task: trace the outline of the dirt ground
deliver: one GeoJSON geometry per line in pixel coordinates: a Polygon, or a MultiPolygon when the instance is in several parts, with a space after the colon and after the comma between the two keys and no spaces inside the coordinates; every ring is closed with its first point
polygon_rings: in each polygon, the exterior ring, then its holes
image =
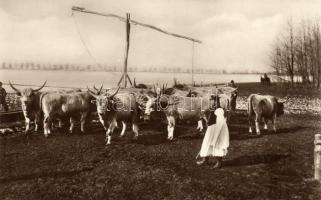
{"type": "MultiPolygon", "coordinates": [[[[196,135],[196,125],[179,125],[176,132],[177,137],[173,142],[166,141],[165,124],[160,122],[152,126],[148,124],[140,124],[141,133],[137,141],[133,141],[131,131],[127,130],[125,138],[118,138],[119,130],[113,135],[113,144],[105,149],[103,128],[98,124],[92,124],[88,127],[86,134],[67,134],[63,131],[58,131],[46,140],[41,134],[34,134],[28,139],[19,133],[11,136],[3,136],[0,141],[0,199],[193,199],[321,199],[321,185],[313,180],[313,166],[314,134],[321,133],[320,114],[287,114],[279,118],[278,125],[278,132],[266,131],[259,137],[248,133],[247,121],[243,112],[235,115],[229,127],[231,139],[229,151],[221,169],[212,169],[213,160],[210,164],[203,166],[197,166],[195,158],[201,146],[202,135],[196,135]]],[[[239,95],[245,95],[252,87],[242,87],[239,95]]],[[[317,92],[307,96],[319,97],[317,92]]],[[[267,88],[266,93],[271,92],[267,88]]]]}

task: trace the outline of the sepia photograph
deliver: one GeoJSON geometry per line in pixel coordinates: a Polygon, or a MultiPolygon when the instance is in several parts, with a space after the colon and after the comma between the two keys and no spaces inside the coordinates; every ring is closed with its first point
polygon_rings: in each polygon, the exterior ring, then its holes
{"type": "Polygon", "coordinates": [[[273,0],[269,1],[251,0],[70,0],[63,1],[46,0],[0,0],[0,200],[89,200],[113,199],[118,200],[268,200],[316,200],[321,198],[321,0],[273,0]]]}

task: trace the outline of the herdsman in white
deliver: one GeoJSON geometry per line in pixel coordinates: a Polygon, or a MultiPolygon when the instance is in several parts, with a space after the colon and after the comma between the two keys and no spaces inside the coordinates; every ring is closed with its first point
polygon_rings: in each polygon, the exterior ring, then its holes
{"type": "Polygon", "coordinates": [[[216,162],[213,168],[219,168],[221,167],[222,159],[227,153],[227,149],[229,146],[229,131],[226,123],[226,119],[224,115],[224,110],[218,106],[218,107],[215,111],[211,111],[208,121],[208,127],[205,134],[199,155],[201,158],[201,160],[197,161],[197,165],[201,165],[207,162],[209,157],[211,156],[215,158],[216,158],[216,162]]]}

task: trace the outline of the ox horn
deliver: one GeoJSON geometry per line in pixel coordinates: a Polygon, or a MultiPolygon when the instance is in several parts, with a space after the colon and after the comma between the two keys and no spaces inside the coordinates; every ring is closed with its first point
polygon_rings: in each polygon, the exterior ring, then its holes
{"type": "Polygon", "coordinates": [[[135,76],[133,80],[134,88],[136,88],[137,87],[136,82],[136,78],[135,76]]]}
{"type": "Polygon", "coordinates": [[[164,95],[167,88],[167,83],[165,84],[163,84],[163,93],[164,95]]]}
{"type": "Polygon", "coordinates": [[[96,94],[88,88],[88,87],[87,85],[87,89],[90,95],[96,98],[99,96],[96,94]]]}
{"type": "Polygon", "coordinates": [[[153,89],[155,93],[156,95],[157,93],[157,92],[155,84],[153,84],[153,89]]]}
{"type": "Polygon", "coordinates": [[[100,94],[103,88],[103,83],[98,91],[97,89],[98,93],[99,94],[100,94]]]}
{"type": "MultiPolygon", "coordinates": [[[[95,83],[93,87],[95,90],[97,95],[100,95],[103,87],[103,83],[99,89],[97,87],[96,89],[95,83]]],[[[87,86],[87,88],[88,88],[88,87],[87,86]]]]}
{"type": "Polygon", "coordinates": [[[162,88],[161,91],[163,95],[165,92],[165,84],[162,84],[162,88]]]}
{"type": "Polygon", "coordinates": [[[43,85],[39,88],[37,89],[33,89],[34,92],[38,92],[39,91],[45,86],[47,81],[45,81],[43,85]]]}
{"type": "Polygon", "coordinates": [[[118,88],[115,93],[114,91],[114,94],[110,95],[109,98],[113,98],[118,92],[120,88],[119,86],[118,88]]]}
{"type": "MultiPolygon", "coordinates": [[[[94,83],[93,87],[97,92],[98,90],[95,85],[94,83]]],[[[87,88],[88,88],[88,87],[87,86],[87,88]]]]}
{"type": "Polygon", "coordinates": [[[21,91],[13,86],[10,80],[9,83],[9,84],[14,91],[16,91],[16,92],[19,96],[21,93],[21,91]]]}

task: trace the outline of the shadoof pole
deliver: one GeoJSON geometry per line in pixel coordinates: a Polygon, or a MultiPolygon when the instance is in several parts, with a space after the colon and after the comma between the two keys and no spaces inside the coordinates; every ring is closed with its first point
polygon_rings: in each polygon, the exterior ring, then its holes
{"type": "MultiPolygon", "coordinates": [[[[156,26],[143,23],[133,20],[130,19],[130,14],[128,13],[126,14],[126,18],[123,17],[118,15],[109,13],[109,14],[97,12],[95,11],[91,11],[84,8],[83,7],[73,6],[71,11],[75,11],[85,13],[102,16],[105,17],[111,17],[116,18],[121,21],[126,23],[126,45],[125,54],[124,67],[124,71],[118,83],[118,87],[120,85],[123,80],[123,87],[127,87],[127,78],[130,83],[132,86],[132,83],[130,79],[127,71],[128,57],[129,48],[130,34],[130,24],[138,25],[141,26],[152,29],[165,34],[175,37],[192,41],[193,43],[193,57],[194,55],[194,44],[195,42],[199,43],[203,43],[201,41],[193,38],[178,34],[169,32],[157,27],[156,26]]],[[[192,58],[192,69],[194,64],[193,63],[194,58],[192,58]]],[[[192,78],[193,76],[193,68],[192,70],[192,78]]]]}
{"type": "Polygon", "coordinates": [[[315,144],[314,153],[314,179],[321,181],[321,134],[317,134],[315,135],[314,146],[315,144]]]}
{"type": "Polygon", "coordinates": [[[191,71],[192,81],[192,85],[195,86],[194,77],[194,41],[192,41],[192,67],[191,71]]]}
{"type": "Polygon", "coordinates": [[[129,76],[128,73],[127,67],[128,63],[128,57],[130,42],[130,14],[128,13],[126,13],[126,44],[125,51],[124,66],[124,70],[122,75],[118,83],[118,85],[119,87],[121,83],[123,80],[123,87],[126,88],[127,86],[127,78],[131,86],[133,86],[129,76]]]}

